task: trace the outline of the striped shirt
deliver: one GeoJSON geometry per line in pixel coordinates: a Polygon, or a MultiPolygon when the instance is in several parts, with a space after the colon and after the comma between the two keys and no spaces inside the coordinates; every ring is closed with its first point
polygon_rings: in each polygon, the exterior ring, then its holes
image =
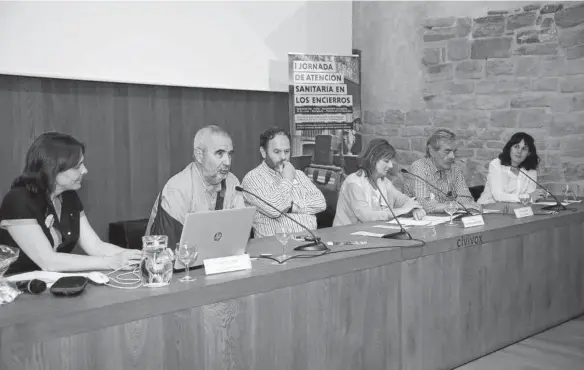
{"type": "MultiPolygon", "coordinates": [[[[296,170],[295,180],[291,181],[283,178],[281,174],[273,170],[263,161],[259,166],[249,172],[242,181],[243,188],[259,196],[279,210],[286,212],[294,202],[294,213],[286,214],[311,230],[317,229],[317,224],[315,214],[325,210],[326,206],[325,198],[318,188],[314,185],[302,171],[296,170]]],[[[254,217],[254,229],[256,238],[275,235],[277,227],[296,232],[305,231],[301,227],[261,201],[252,195],[244,192],[244,198],[247,205],[258,207],[254,217]]]]}
{"type": "Polygon", "coordinates": [[[443,192],[439,192],[433,188],[414,176],[405,175],[405,184],[404,188],[405,192],[411,196],[416,197],[426,212],[431,213],[436,207],[437,203],[446,203],[454,198],[463,205],[478,209],[482,209],[474,200],[466,184],[462,170],[455,162],[449,170],[438,170],[431,159],[432,158],[426,157],[416,161],[411,165],[410,172],[415,175],[419,176],[443,192]],[[447,197],[450,193],[452,198],[447,197]]]}

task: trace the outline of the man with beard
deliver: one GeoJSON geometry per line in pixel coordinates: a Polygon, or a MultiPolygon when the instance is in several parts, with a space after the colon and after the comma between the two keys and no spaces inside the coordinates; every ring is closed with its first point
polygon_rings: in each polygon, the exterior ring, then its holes
{"type": "Polygon", "coordinates": [[[238,179],[230,171],[232,156],[234,152],[231,138],[224,130],[217,126],[212,125],[200,129],[194,137],[194,160],[181,171],[172,177],[165,185],[155,201],[146,230],[146,235],[168,235],[168,246],[174,249],[180,238],[187,213],[192,213],[204,211],[241,208],[246,207],[243,198],[234,188],[240,184],[238,179]]]}
{"type": "MultiPolygon", "coordinates": [[[[274,127],[267,130],[260,135],[260,152],[264,161],[244,177],[242,184],[244,189],[256,194],[282,212],[287,212],[290,217],[312,230],[317,229],[316,214],[326,209],[326,203],[323,195],[302,171],[298,170],[289,162],[290,154],[290,134],[282,129],[274,127]]],[[[245,202],[249,205],[257,207],[257,211],[254,217],[254,228],[256,237],[262,237],[274,235],[278,229],[293,232],[300,232],[305,230],[287,218],[252,195],[244,193],[245,202]]]]}
{"type": "Polygon", "coordinates": [[[440,192],[414,176],[406,175],[405,192],[411,196],[416,197],[419,203],[427,213],[436,212],[444,212],[448,202],[455,200],[463,204],[466,208],[480,211],[481,207],[474,200],[466,184],[462,169],[455,163],[457,147],[455,141],[456,135],[447,129],[439,129],[428,139],[426,149],[426,157],[416,161],[411,165],[410,172],[422,178],[442,191],[440,192]]]}

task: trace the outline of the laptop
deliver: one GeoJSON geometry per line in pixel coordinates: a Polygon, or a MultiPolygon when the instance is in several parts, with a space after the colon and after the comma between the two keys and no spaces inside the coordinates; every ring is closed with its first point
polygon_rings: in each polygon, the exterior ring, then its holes
{"type": "MultiPolygon", "coordinates": [[[[245,208],[223,210],[207,211],[187,214],[180,239],[180,243],[185,243],[194,244],[198,253],[197,259],[190,264],[188,268],[202,266],[205,259],[224,257],[228,256],[245,254],[251,230],[256,207],[247,207],[245,208]]],[[[186,266],[177,259],[175,259],[174,270],[184,270],[186,266]]]]}

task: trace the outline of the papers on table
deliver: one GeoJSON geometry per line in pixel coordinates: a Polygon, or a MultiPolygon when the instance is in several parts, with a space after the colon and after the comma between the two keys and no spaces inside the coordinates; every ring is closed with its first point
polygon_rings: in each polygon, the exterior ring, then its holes
{"type": "MultiPolygon", "coordinates": [[[[409,218],[400,218],[402,217],[398,218],[401,224],[405,226],[423,226],[430,225],[431,221],[425,219],[425,218],[421,220],[416,220],[409,218]]],[[[397,222],[394,218],[393,220],[387,222],[390,224],[396,224],[397,226],[397,222]]]]}
{"type": "MultiPolygon", "coordinates": [[[[552,206],[558,204],[555,202],[538,202],[533,204],[537,205],[552,206]]],[[[561,204],[565,206],[569,204],[570,204],[570,200],[569,202],[562,202],[561,204]]],[[[580,201],[574,201],[577,202],[582,202],[580,201]]]]}
{"type": "MultiPolygon", "coordinates": [[[[441,224],[449,221],[451,217],[447,216],[436,216],[426,215],[423,219],[419,220],[415,220],[410,218],[398,218],[400,222],[404,227],[408,226],[412,227],[413,226],[433,226],[441,224]]],[[[395,219],[388,222],[390,224],[397,224],[395,219]]]]}
{"type": "MultiPolygon", "coordinates": [[[[372,227],[377,228],[383,228],[387,229],[400,230],[400,229],[399,225],[395,224],[391,224],[389,225],[383,224],[385,225],[375,225],[372,227]]],[[[407,229],[411,227],[410,225],[404,225],[404,229],[407,229]]]]}
{"type": "Polygon", "coordinates": [[[573,203],[581,203],[584,201],[580,200],[566,200],[568,201],[564,201],[570,204],[573,203]]]}
{"type": "Polygon", "coordinates": [[[483,208],[483,214],[498,213],[503,213],[503,211],[502,210],[492,209],[483,208]]]}
{"type": "Polygon", "coordinates": [[[444,223],[449,222],[450,218],[449,216],[436,216],[426,215],[423,220],[428,220],[430,221],[432,225],[436,225],[444,223]]]}
{"type": "Polygon", "coordinates": [[[386,234],[380,233],[375,233],[364,231],[359,231],[351,234],[352,235],[366,236],[373,237],[378,237],[380,238],[384,236],[386,234]]]}

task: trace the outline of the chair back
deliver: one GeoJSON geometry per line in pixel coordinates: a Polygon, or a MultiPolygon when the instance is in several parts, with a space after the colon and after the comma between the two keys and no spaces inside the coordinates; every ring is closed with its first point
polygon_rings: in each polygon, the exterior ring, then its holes
{"type": "Polygon", "coordinates": [[[340,188],[346,176],[344,171],[341,167],[311,164],[304,171],[308,177],[322,193],[326,201],[326,209],[322,212],[316,215],[318,228],[324,228],[332,226],[336,212],[336,209],[340,188]]]}
{"type": "Polygon", "coordinates": [[[332,165],[333,163],[332,135],[317,135],[315,139],[314,164],[323,165],[332,165]]]}
{"type": "Polygon", "coordinates": [[[478,186],[469,187],[469,190],[475,201],[477,201],[480,197],[484,190],[485,186],[483,185],[476,185],[478,186]]]}
{"type": "Polygon", "coordinates": [[[148,222],[148,219],[140,219],[138,220],[132,220],[115,222],[109,223],[109,243],[128,249],[133,249],[142,250],[142,236],[144,236],[148,222]]]}
{"type": "Polygon", "coordinates": [[[304,169],[310,164],[312,160],[312,156],[310,155],[299,155],[295,156],[291,156],[290,158],[290,162],[294,167],[296,169],[304,172],[304,169]]]}

